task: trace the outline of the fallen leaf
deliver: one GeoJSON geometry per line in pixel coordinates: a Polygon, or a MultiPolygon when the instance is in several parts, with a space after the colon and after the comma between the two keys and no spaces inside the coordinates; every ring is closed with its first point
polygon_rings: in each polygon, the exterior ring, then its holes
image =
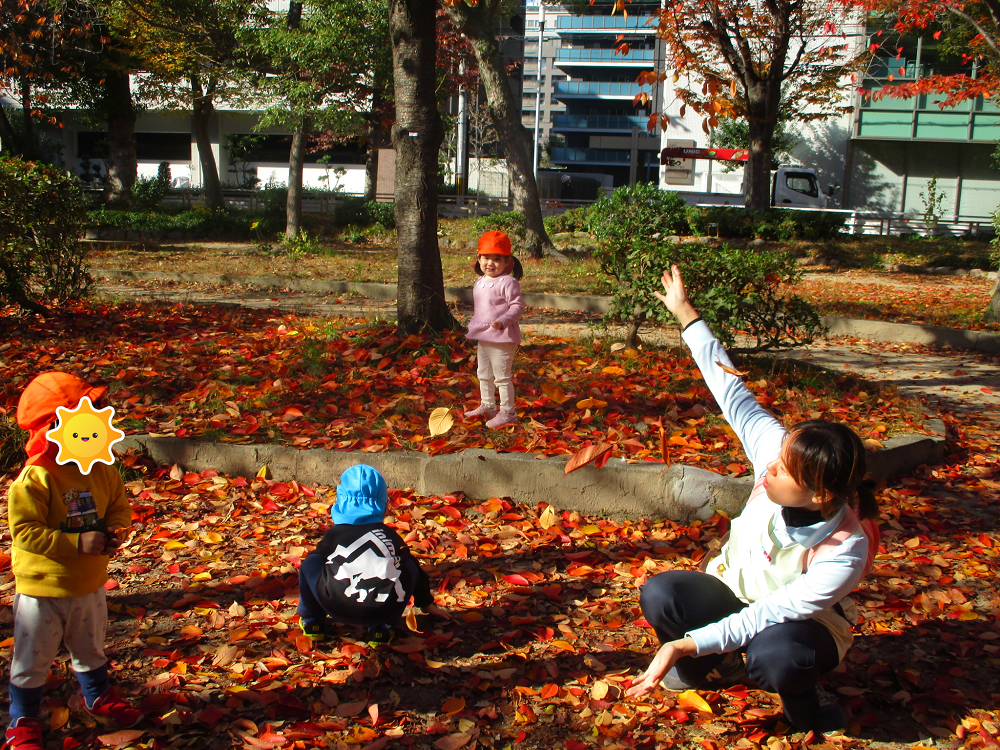
{"type": "Polygon", "coordinates": [[[430,415],[428,421],[429,433],[432,437],[446,433],[454,426],[454,416],[450,407],[440,407],[433,410],[430,415]]]}

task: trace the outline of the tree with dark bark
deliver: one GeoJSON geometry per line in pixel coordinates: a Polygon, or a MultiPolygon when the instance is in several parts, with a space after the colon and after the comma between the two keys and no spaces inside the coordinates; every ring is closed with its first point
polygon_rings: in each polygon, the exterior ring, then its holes
{"type": "Polygon", "coordinates": [[[59,125],[57,113],[49,106],[53,93],[82,77],[85,64],[96,59],[104,52],[108,39],[93,7],[86,3],[67,0],[57,5],[43,0],[0,0],[0,88],[9,91],[17,97],[21,106],[20,128],[16,128],[5,109],[0,106],[0,135],[8,152],[30,160],[39,157],[36,123],[59,125]]]}
{"type": "Polygon", "coordinates": [[[216,110],[216,101],[233,97],[237,84],[234,73],[241,53],[242,36],[253,26],[261,9],[257,0],[145,0],[141,3],[131,0],[97,0],[114,27],[125,37],[124,41],[142,58],[145,74],[140,79],[139,89],[143,99],[157,102],[162,105],[191,109],[192,127],[199,154],[207,207],[218,209],[225,207],[222,185],[212,146],[211,122],[216,110]]]}
{"type": "Polygon", "coordinates": [[[301,230],[304,161],[311,138],[322,131],[326,142],[356,137],[368,127],[375,94],[387,83],[391,69],[391,58],[388,47],[388,22],[385,4],[376,0],[293,0],[284,16],[275,11],[267,11],[266,22],[245,34],[244,54],[247,69],[251,69],[248,106],[258,107],[264,101],[265,109],[258,128],[278,126],[292,131],[285,239],[297,238],[301,230]]]}
{"type": "MultiPolygon", "coordinates": [[[[850,112],[849,91],[852,73],[868,59],[869,51],[853,49],[844,31],[849,18],[842,8],[814,0],[667,0],[660,13],[657,33],[665,41],[666,55],[664,70],[641,73],[639,83],[673,80],[675,96],[682,102],[680,117],[689,106],[702,116],[705,133],[718,126],[722,116],[747,121],[749,156],[744,179],[747,209],[766,212],[770,207],[770,167],[775,127],[780,120],[813,121],[850,112]]],[[[666,130],[670,117],[655,113],[650,119],[650,130],[658,123],[666,130]]],[[[636,97],[637,103],[652,103],[644,91],[636,97]]],[[[627,41],[617,47],[623,53],[628,51],[627,41]]]]}
{"type": "Polygon", "coordinates": [[[395,203],[398,249],[397,323],[400,331],[407,333],[451,328],[457,325],[445,300],[442,268],[437,236],[437,195],[438,151],[444,136],[436,95],[436,67],[435,0],[389,0],[389,23],[392,52],[396,118],[391,134],[396,153],[395,180],[395,203]]]}
{"type": "Polygon", "coordinates": [[[512,90],[494,30],[502,4],[500,0],[482,0],[474,4],[464,0],[454,0],[445,3],[444,7],[453,23],[467,38],[474,52],[478,64],[480,81],[486,93],[489,111],[501,140],[509,170],[514,210],[524,213],[526,229],[525,249],[529,257],[540,258],[545,254],[558,255],[545,229],[534,171],[531,141],[521,121],[521,107],[512,90]]]}

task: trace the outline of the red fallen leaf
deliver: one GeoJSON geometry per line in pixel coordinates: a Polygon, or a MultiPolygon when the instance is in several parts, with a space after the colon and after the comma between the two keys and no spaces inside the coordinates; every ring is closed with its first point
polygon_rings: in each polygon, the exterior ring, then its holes
{"type": "Polygon", "coordinates": [[[567,462],[564,469],[564,474],[567,474],[580,468],[591,462],[603,457],[604,461],[601,466],[606,462],[607,458],[613,450],[613,446],[607,443],[600,443],[602,444],[586,446],[573,455],[567,462]]]}
{"type": "Polygon", "coordinates": [[[457,750],[465,746],[472,738],[470,734],[464,732],[460,732],[447,735],[434,742],[435,747],[439,750],[457,750]]]}
{"type": "Polygon", "coordinates": [[[104,746],[111,747],[116,747],[127,743],[132,742],[145,734],[145,730],[127,729],[117,731],[109,734],[101,735],[97,738],[104,746]]]}
{"type": "Polygon", "coordinates": [[[520,731],[515,738],[515,743],[519,743],[524,741],[528,734],[524,731],[520,731]]]}
{"type": "Polygon", "coordinates": [[[530,586],[530,582],[526,578],[521,575],[515,574],[507,575],[503,577],[506,582],[516,585],[523,586],[530,586]]]}
{"type": "Polygon", "coordinates": [[[199,483],[202,479],[201,475],[193,472],[189,472],[183,475],[182,480],[187,484],[191,485],[195,485],[199,483]]]}
{"type": "Polygon", "coordinates": [[[546,699],[546,700],[554,697],[559,694],[559,686],[553,683],[545,685],[542,689],[540,693],[541,698],[546,699]]]}
{"type": "Polygon", "coordinates": [[[104,583],[104,590],[109,591],[119,587],[121,585],[116,581],[110,579],[104,583]]]}

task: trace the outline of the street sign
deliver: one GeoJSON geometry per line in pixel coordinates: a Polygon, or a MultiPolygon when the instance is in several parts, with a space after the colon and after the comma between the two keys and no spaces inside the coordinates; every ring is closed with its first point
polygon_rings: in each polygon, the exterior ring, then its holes
{"type": "Polygon", "coordinates": [[[717,148],[677,147],[668,147],[661,151],[660,165],[667,165],[677,158],[692,159],[702,159],[744,162],[748,161],[749,152],[741,149],[717,148]]]}

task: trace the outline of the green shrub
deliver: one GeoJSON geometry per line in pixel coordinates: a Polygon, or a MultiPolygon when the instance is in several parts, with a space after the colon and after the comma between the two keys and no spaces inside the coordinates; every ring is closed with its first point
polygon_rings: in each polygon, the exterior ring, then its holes
{"type": "Polygon", "coordinates": [[[544,222],[546,230],[550,235],[560,233],[582,231],[587,231],[589,226],[590,210],[590,206],[580,206],[556,216],[545,217],[544,222]]]}
{"type": "Polygon", "coordinates": [[[133,211],[101,209],[88,212],[88,220],[91,226],[130,230],[142,232],[182,232],[193,238],[223,238],[248,239],[252,236],[271,236],[284,229],[285,220],[283,214],[279,216],[272,212],[263,211],[249,212],[210,209],[198,207],[173,213],[161,211],[133,211]]]}
{"type": "Polygon", "coordinates": [[[634,241],[625,251],[601,254],[601,268],[615,280],[611,312],[605,317],[608,321],[630,324],[629,345],[634,346],[639,323],[648,318],[671,324],[674,319],[652,292],[662,289],[659,280],[664,270],[674,263],[680,266],[693,304],[722,342],[731,349],[741,334],[748,339],[746,346],[733,349],[737,352],[754,352],[794,347],[812,340],[822,329],[820,318],[810,305],[800,298],[785,292],[785,286],[798,280],[801,273],[793,258],[784,253],[758,248],[715,247],[692,243],[676,244],[642,238],[634,241]]]}
{"type": "Polygon", "coordinates": [[[27,441],[28,433],[17,425],[15,417],[0,410],[0,475],[4,474],[17,467],[21,466],[26,458],[24,447],[27,441]]]}
{"type": "Polygon", "coordinates": [[[395,212],[394,203],[390,202],[382,203],[375,201],[367,201],[362,197],[345,197],[337,201],[331,214],[332,224],[345,227],[351,225],[362,227],[370,226],[377,223],[389,229],[395,229],[395,212]]]}
{"type": "Polygon", "coordinates": [[[56,302],[80,297],[88,291],[93,281],[85,266],[85,249],[80,241],[86,217],[86,204],[78,183],[72,175],[60,168],[0,156],[0,290],[0,296],[25,308],[41,312],[46,309],[34,300],[35,295],[56,302]]]}
{"type": "Polygon", "coordinates": [[[603,198],[590,206],[587,222],[591,232],[600,240],[603,247],[612,252],[617,252],[626,249],[635,238],[659,234],[663,236],[690,234],[686,211],[687,207],[683,200],[676,192],[659,190],[654,184],[641,183],[617,188],[610,198],[603,198]]]}
{"type": "Polygon", "coordinates": [[[830,239],[837,236],[841,231],[847,214],[821,211],[799,211],[783,209],[776,209],[763,213],[756,213],[737,206],[716,206],[712,207],[688,207],[687,217],[692,233],[700,235],[715,235],[725,238],[759,238],[775,241],[830,239]]]}
{"type": "Polygon", "coordinates": [[[164,162],[159,165],[157,177],[151,179],[141,178],[133,185],[129,205],[132,210],[139,211],[152,211],[158,209],[170,186],[171,181],[169,163],[164,162]]]}
{"type": "Polygon", "coordinates": [[[523,248],[526,240],[526,226],[524,213],[511,211],[496,213],[477,218],[473,223],[474,230],[480,235],[488,231],[503,231],[510,237],[512,245],[515,250],[523,248]]]}

